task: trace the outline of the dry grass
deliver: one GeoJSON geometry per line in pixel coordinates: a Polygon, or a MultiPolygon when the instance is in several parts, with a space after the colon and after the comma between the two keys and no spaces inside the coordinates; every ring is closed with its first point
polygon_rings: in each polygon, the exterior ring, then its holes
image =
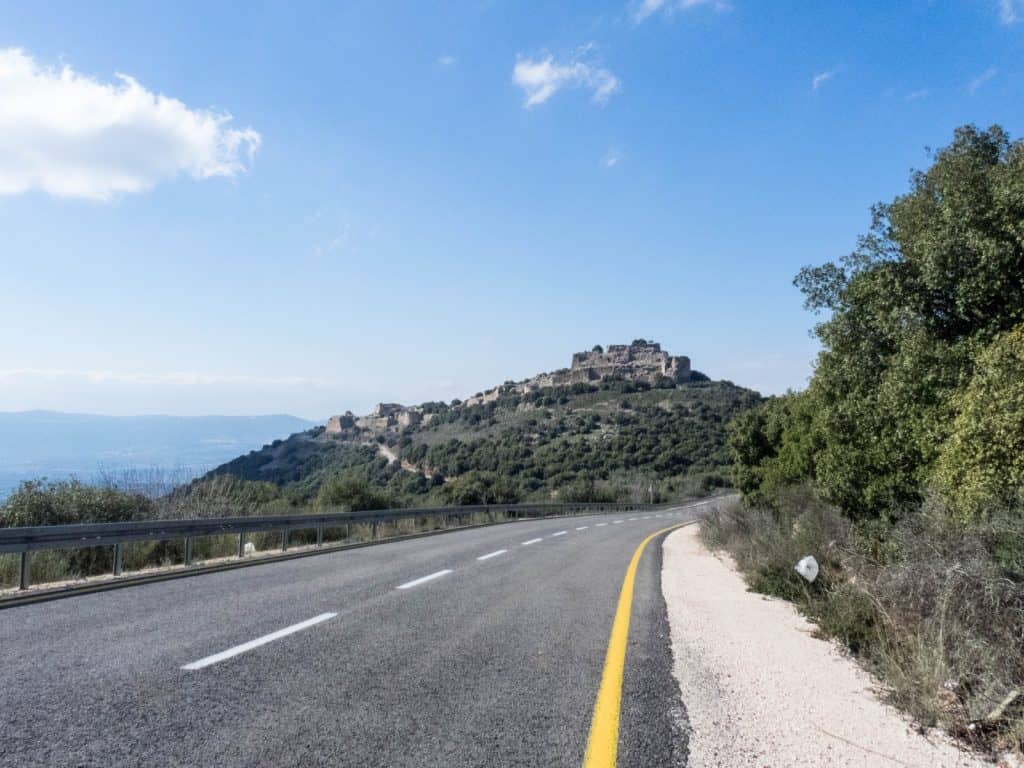
{"type": "Polygon", "coordinates": [[[925,726],[939,725],[972,744],[992,752],[1021,752],[1024,747],[1024,695],[1013,701],[997,718],[990,715],[1016,691],[1024,691],[1024,580],[1020,566],[1024,545],[1024,526],[1019,515],[997,514],[984,524],[966,528],[951,522],[944,509],[932,501],[906,514],[896,524],[855,527],[804,487],[789,491],[774,510],[752,509],[739,504],[707,517],[700,536],[708,547],[729,550],[753,590],[792,599],[817,624],[822,635],[839,639],[881,680],[891,701],[925,726]],[[812,553],[821,564],[821,576],[809,586],[792,570],[799,557],[812,553]]]}

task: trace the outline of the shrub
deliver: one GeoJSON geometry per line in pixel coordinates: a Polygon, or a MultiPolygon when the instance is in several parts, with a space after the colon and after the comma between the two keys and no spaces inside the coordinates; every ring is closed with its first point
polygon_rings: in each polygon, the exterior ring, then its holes
{"type": "MultiPolygon", "coordinates": [[[[86,485],[75,479],[57,482],[37,481],[24,481],[6,500],[0,508],[0,527],[51,525],[104,522],[117,522],[152,517],[154,503],[142,495],[128,493],[111,488],[86,485]]],[[[58,578],[62,575],[91,575],[109,570],[112,566],[112,552],[110,547],[92,547],[51,554],[41,559],[39,563],[51,563],[47,568],[48,577],[58,578]]]]}
{"type": "Polygon", "coordinates": [[[886,684],[890,699],[924,725],[941,725],[992,749],[1020,749],[1024,735],[1024,717],[1019,706],[995,722],[985,718],[1011,692],[1024,687],[1024,584],[1022,580],[1024,519],[1019,508],[1005,508],[981,524],[966,526],[954,520],[945,506],[933,499],[905,511],[895,523],[870,523],[853,526],[806,488],[788,489],[774,508],[737,505],[709,515],[701,525],[701,538],[710,548],[730,551],[752,589],[792,600],[816,623],[820,634],[838,639],[886,684]],[[792,571],[796,560],[807,553],[818,557],[821,573],[814,585],[807,585],[792,571]]]}
{"type": "Polygon", "coordinates": [[[352,475],[346,475],[332,478],[322,484],[316,497],[315,506],[319,509],[345,507],[350,510],[371,510],[392,508],[397,505],[393,497],[379,488],[372,485],[364,478],[352,475]]]}
{"type": "Polygon", "coordinates": [[[54,482],[43,480],[23,482],[6,500],[0,507],[0,527],[51,525],[98,522],[117,522],[150,517],[155,507],[152,501],[140,494],[128,493],[111,488],[86,485],[76,479],[54,482]]]}
{"type": "Polygon", "coordinates": [[[512,503],[519,501],[520,497],[519,491],[509,478],[492,472],[480,471],[472,471],[450,481],[441,488],[441,494],[445,503],[453,505],[466,505],[512,503]]]}
{"type": "Polygon", "coordinates": [[[598,485],[592,477],[579,477],[570,484],[559,490],[559,499],[566,502],[589,503],[613,503],[619,500],[624,494],[624,490],[604,485],[598,485]]]}

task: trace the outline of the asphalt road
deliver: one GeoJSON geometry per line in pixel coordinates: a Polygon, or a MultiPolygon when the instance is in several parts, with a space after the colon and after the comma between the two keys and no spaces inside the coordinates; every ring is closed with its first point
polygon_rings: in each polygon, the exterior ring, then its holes
{"type": "MultiPolygon", "coordinates": [[[[636,547],[652,532],[697,516],[706,506],[655,514],[604,515],[511,523],[14,608],[0,612],[0,766],[438,766],[580,766],[623,578],[636,547]]],[[[685,766],[685,713],[673,680],[666,613],[660,587],[661,538],[647,546],[637,572],[622,690],[618,766],[685,766]]]]}

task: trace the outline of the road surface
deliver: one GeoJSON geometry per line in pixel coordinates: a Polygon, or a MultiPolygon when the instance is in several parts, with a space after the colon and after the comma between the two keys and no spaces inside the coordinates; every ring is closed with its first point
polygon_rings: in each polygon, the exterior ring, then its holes
{"type": "MultiPolygon", "coordinates": [[[[639,544],[652,533],[697,516],[706,506],[660,512],[523,521],[89,595],[0,611],[0,766],[330,766],[581,766],[624,577],[639,544]]],[[[657,537],[645,548],[637,567],[623,677],[617,765],[647,767],[685,765],[684,717],[673,677],[665,606],[660,587],[661,537],[657,537]]]]}

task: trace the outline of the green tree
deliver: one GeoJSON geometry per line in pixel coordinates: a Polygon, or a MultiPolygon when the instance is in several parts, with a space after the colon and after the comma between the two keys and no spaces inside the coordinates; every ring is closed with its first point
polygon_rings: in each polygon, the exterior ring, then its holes
{"type": "Polygon", "coordinates": [[[772,504],[781,490],[790,485],[813,478],[815,471],[815,455],[822,445],[820,426],[816,421],[818,410],[813,391],[769,398],[758,406],[740,412],[729,424],[727,430],[727,442],[731,456],[734,484],[748,502],[759,504],[772,504]]]}
{"type": "Polygon", "coordinates": [[[952,144],[936,153],[930,169],[912,175],[910,192],[874,209],[872,227],[852,254],[839,262],[803,269],[796,279],[810,309],[831,315],[815,329],[823,345],[812,385],[819,410],[822,444],[815,457],[815,475],[824,496],[853,517],[871,517],[919,500],[926,480],[932,476],[942,443],[948,438],[954,410],[953,399],[970,377],[976,351],[1024,319],[1024,236],[1024,144],[1009,141],[1001,127],[982,131],[969,126],[956,130],[952,144]]]}
{"type": "Polygon", "coordinates": [[[1024,484],[1024,324],[998,338],[980,354],[974,375],[963,393],[956,399],[957,413],[950,438],[943,448],[936,472],[937,486],[963,519],[971,520],[986,516],[987,509],[1008,506],[1019,500],[1024,484]]]}

